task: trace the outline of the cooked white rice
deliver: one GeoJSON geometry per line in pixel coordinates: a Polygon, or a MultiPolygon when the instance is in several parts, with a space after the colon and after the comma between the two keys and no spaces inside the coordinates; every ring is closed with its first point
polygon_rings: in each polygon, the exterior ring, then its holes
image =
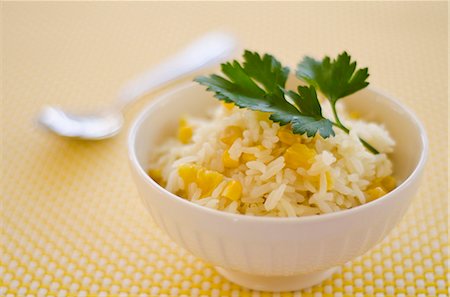
{"type": "MultiPolygon", "coordinates": [[[[341,107],[340,113],[346,125],[352,129],[349,135],[338,129],[334,129],[337,136],[324,139],[319,136],[313,138],[297,135],[297,141],[316,153],[310,165],[294,168],[287,166],[284,153],[291,146],[282,142],[279,137],[280,125],[272,122],[260,113],[235,107],[229,108],[221,106],[211,112],[210,118],[185,118],[186,125],[192,128],[193,134],[188,143],[184,144],[175,137],[167,140],[153,153],[149,167],[150,175],[168,190],[199,205],[233,213],[249,215],[292,217],[328,213],[354,207],[365,203],[371,199],[368,190],[385,177],[392,175],[392,164],[387,155],[393,151],[394,142],[387,131],[382,125],[349,118],[341,107]],[[194,164],[211,171],[220,173],[223,177],[222,181],[208,193],[204,193],[196,181],[185,184],[178,171],[183,164],[194,164]],[[239,182],[242,186],[242,193],[238,199],[230,199],[223,196],[224,189],[231,180],[239,182]],[[230,126],[240,127],[242,135],[229,144],[221,141],[225,129],[230,126]],[[379,151],[378,155],[371,154],[360,142],[357,135],[362,137],[379,151]],[[226,150],[231,159],[238,163],[230,168],[224,167],[223,155],[226,150]],[[244,160],[244,154],[253,156],[252,160],[244,160]]],[[[329,106],[323,103],[323,111],[327,117],[332,118],[329,106]]],[[[289,131],[283,126],[282,130],[289,131]]]]}

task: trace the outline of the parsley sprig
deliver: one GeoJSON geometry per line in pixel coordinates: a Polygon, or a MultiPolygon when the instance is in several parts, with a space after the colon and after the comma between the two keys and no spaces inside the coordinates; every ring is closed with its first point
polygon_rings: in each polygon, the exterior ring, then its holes
{"type": "MultiPolygon", "coordinates": [[[[351,57],[345,51],[332,61],[327,55],[322,61],[318,61],[310,57],[306,57],[298,64],[296,74],[298,78],[308,83],[318,89],[330,102],[334,116],[336,122],[332,124],[348,134],[349,130],[340,120],[336,108],[336,104],[338,100],[354,93],[368,86],[367,78],[369,77],[368,68],[364,68],[356,70],[357,65],[356,61],[351,62],[351,57]]],[[[376,149],[361,138],[359,138],[363,145],[370,151],[375,154],[379,153],[376,149]]]]}
{"type": "Polygon", "coordinates": [[[207,90],[215,92],[215,97],[226,102],[232,102],[236,105],[242,108],[248,108],[253,110],[271,113],[269,118],[273,121],[285,125],[291,123],[294,133],[301,134],[305,133],[310,137],[318,133],[325,138],[335,134],[332,128],[332,122],[322,116],[320,105],[318,101],[315,89],[308,89],[298,88],[303,92],[298,94],[292,91],[286,91],[285,86],[289,72],[289,68],[283,67],[280,62],[270,55],[266,54],[262,57],[257,53],[245,51],[243,65],[236,61],[224,63],[221,66],[222,71],[226,78],[214,74],[208,77],[201,76],[194,80],[201,84],[207,86],[207,90]],[[285,97],[285,93],[291,97],[295,104],[291,104],[285,97]]]}
{"type": "MultiPolygon", "coordinates": [[[[214,74],[195,78],[196,82],[206,86],[207,90],[215,93],[215,97],[226,102],[232,103],[241,108],[247,108],[252,110],[271,113],[269,119],[282,125],[290,124],[294,134],[305,134],[309,137],[319,134],[324,138],[334,136],[333,126],[337,127],[349,134],[349,129],[342,124],[336,111],[336,102],[340,99],[357,91],[367,86],[368,68],[356,70],[356,62],[351,62],[350,56],[345,52],[332,61],[327,56],[320,62],[306,56],[298,65],[296,73],[297,77],[309,84],[309,86],[298,86],[296,91],[286,89],[286,82],[290,71],[288,67],[283,67],[279,61],[271,55],[265,53],[262,57],[257,53],[246,50],[243,56],[244,60],[242,64],[235,60],[221,65],[221,70],[225,77],[214,74]],[[322,93],[330,101],[335,119],[335,123],[323,116],[316,89],[322,93]]],[[[373,153],[377,155],[378,151],[365,141],[360,139],[363,145],[373,153]]]]}

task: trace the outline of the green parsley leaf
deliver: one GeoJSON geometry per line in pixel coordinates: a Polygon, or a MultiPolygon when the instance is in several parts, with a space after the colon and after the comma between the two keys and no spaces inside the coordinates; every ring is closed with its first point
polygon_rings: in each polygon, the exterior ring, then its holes
{"type": "MultiPolygon", "coordinates": [[[[236,60],[222,64],[221,67],[224,77],[218,75],[202,76],[193,79],[199,83],[206,86],[207,90],[215,93],[215,97],[226,102],[232,103],[241,108],[248,108],[252,110],[270,113],[269,119],[282,125],[291,124],[293,132],[297,134],[305,134],[310,137],[318,133],[325,138],[335,135],[333,125],[348,134],[350,130],[340,121],[336,108],[336,103],[339,99],[351,94],[365,87],[369,84],[366,80],[369,76],[367,68],[356,70],[356,62],[352,62],[350,57],[345,51],[333,61],[327,56],[321,62],[307,56],[298,65],[296,75],[311,86],[299,86],[296,92],[284,89],[289,73],[289,68],[282,66],[280,62],[270,55],[266,54],[261,57],[258,53],[245,50],[244,61],[242,65],[236,60]],[[321,107],[317,97],[316,89],[320,90],[330,102],[334,116],[335,122],[323,117],[321,107]]],[[[361,143],[374,154],[378,154],[378,151],[360,137],[361,143]]]]}
{"type": "MultiPolygon", "coordinates": [[[[336,108],[336,101],[366,87],[369,84],[366,80],[369,76],[367,68],[360,69],[356,70],[357,62],[351,61],[351,57],[345,51],[332,61],[327,55],[321,62],[310,57],[306,57],[298,64],[296,73],[297,77],[320,90],[330,102],[335,119],[334,125],[349,134],[349,130],[340,120],[336,108]]],[[[370,151],[375,154],[379,153],[375,148],[360,138],[361,143],[370,151]]]]}
{"type": "Polygon", "coordinates": [[[306,134],[311,137],[318,133],[325,138],[335,134],[332,128],[332,123],[327,119],[323,118],[320,107],[317,108],[318,102],[316,93],[314,88],[308,91],[299,88],[299,93],[285,91],[285,86],[289,72],[289,68],[282,66],[280,62],[270,55],[266,54],[262,57],[257,53],[245,50],[243,66],[237,61],[225,63],[221,65],[222,72],[227,77],[222,77],[214,74],[207,77],[203,76],[195,78],[195,81],[203,85],[207,86],[207,90],[215,92],[215,97],[226,102],[232,102],[240,108],[248,108],[252,110],[271,113],[270,118],[272,121],[281,123],[280,125],[292,124],[293,132],[299,134],[306,134]],[[285,93],[289,95],[297,107],[286,100],[285,93]],[[304,107],[300,107],[304,103],[304,107]]]}
{"type": "Polygon", "coordinates": [[[206,86],[208,91],[213,91],[218,99],[233,103],[242,108],[248,108],[254,110],[266,112],[275,112],[281,110],[288,112],[296,112],[295,107],[290,104],[282,97],[282,89],[285,85],[289,72],[289,68],[283,68],[279,62],[271,55],[264,55],[262,59],[259,54],[245,51],[244,56],[245,61],[242,67],[238,61],[228,62],[221,65],[221,70],[225,74],[226,78],[216,75],[212,75],[208,77],[203,76],[195,78],[195,81],[206,86]]]}
{"type": "Polygon", "coordinates": [[[322,61],[318,61],[310,57],[306,57],[298,64],[296,73],[297,77],[318,88],[333,104],[339,99],[354,93],[359,90],[364,88],[369,84],[366,80],[369,76],[367,68],[360,69],[356,70],[357,63],[355,61],[351,62],[351,57],[345,51],[332,61],[327,55],[322,61]]]}
{"type": "Polygon", "coordinates": [[[285,93],[295,104],[302,113],[302,117],[297,117],[292,120],[292,126],[294,131],[299,130],[297,133],[301,134],[306,133],[310,137],[315,135],[316,131],[323,137],[326,138],[330,136],[334,136],[335,134],[332,128],[332,122],[322,116],[322,112],[320,104],[318,100],[316,91],[314,86],[307,87],[305,86],[298,86],[298,93],[291,91],[285,91],[285,93]]]}
{"type": "Polygon", "coordinates": [[[298,86],[298,93],[291,91],[287,91],[286,94],[293,100],[296,105],[305,115],[316,116],[321,116],[322,114],[321,107],[319,102],[317,98],[317,95],[315,87],[298,86]]]}
{"type": "Polygon", "coordinates": [[[278,96],[282,96],[282,92],[280,88],[284,88],[290,71],[289,67],[283,67],[279,61],[270,55],[266,54],[261,58],[259,54],[255,52],[245,51],[243,57],[244,57],[244,61],[243,65],[246,73],[257,81],[264,86],[266,92],[269,93],[275,94],[278,96]]]}

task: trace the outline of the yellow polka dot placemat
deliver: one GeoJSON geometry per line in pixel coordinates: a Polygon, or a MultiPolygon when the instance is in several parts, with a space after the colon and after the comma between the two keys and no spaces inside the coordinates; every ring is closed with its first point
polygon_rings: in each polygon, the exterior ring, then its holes
{"type": "Polygon", "coordinates": [[[139,111],[161,92],[150,94],[127,110],[125,130],[114,139],[96,142],[61,139],[38,127],[34,119],[44,104],[58,105],[74,111],[90,111],[108,106],[122,83],[160,61],[194,38],[211,29],[224,29],[237,33],[243,47],[271,53],[293,67],[304,54],[320,57],[348,50],[362,66],[369,66],[371,84],[390,93],[414,111],[426,126],[430,142],[430,153],[425,176],[417,196],[403,220],[387,238],[366,254],[344,265],[328,280],[307,290],[273,294],[282,296],[448,296],[448,199],[447,166],[448,161],[447,42],[447,3],[325,2],[316,3],[302,2],[256,2],[242,3],[220,2],[152,2],[116,3],[112,2],[24,3],[2,2],[1,7],[2,46],[1,165],[1,229],[0,296],[273,296],[267,292],[254,292],[229,282],[219,275],[213,267],[175,245],[153,222],[141,203],[129,173],[126,146],[126,130],[139,111]]]}

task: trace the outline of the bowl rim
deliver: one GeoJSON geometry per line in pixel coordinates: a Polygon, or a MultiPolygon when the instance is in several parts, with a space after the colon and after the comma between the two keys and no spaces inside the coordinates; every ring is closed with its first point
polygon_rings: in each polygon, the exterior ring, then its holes
{"type": "Polygon", "coordinates": [[[385,98],[405,113],[419,129],[419,134],[423,149],[420,154],[419,159],[415,167],[406,179],[392,191],[377,199],[352,208],[334,212],[317,215],[298,217],[277,217],[255,216],[230,213],[202,206],[182,198],[168,191],[153,180],[144,170],[137,159],[135,147],[137,132],[148,115],[168,98],[177,93],[198,85],[193,82],[186,82],[175,86],[151,101],[138,115],[132,123],[127,139],[128,159],[139,175],[147,185],[154,188],[162,194],[166,195],[168,199],[172,199],[185,206],[208,215],[214,215],[234,221],[240,221],[282,223],[289,223],[312,222],[333,220],[354,214],[383,203],[402,190],[410,185],[417,176],[422,172],[428,158],[429,144],[425,128],[416,115],[408,108],[403,105],[391,95],[377,88],[370,86],[367,89],[375,94],[385,98]]]}

